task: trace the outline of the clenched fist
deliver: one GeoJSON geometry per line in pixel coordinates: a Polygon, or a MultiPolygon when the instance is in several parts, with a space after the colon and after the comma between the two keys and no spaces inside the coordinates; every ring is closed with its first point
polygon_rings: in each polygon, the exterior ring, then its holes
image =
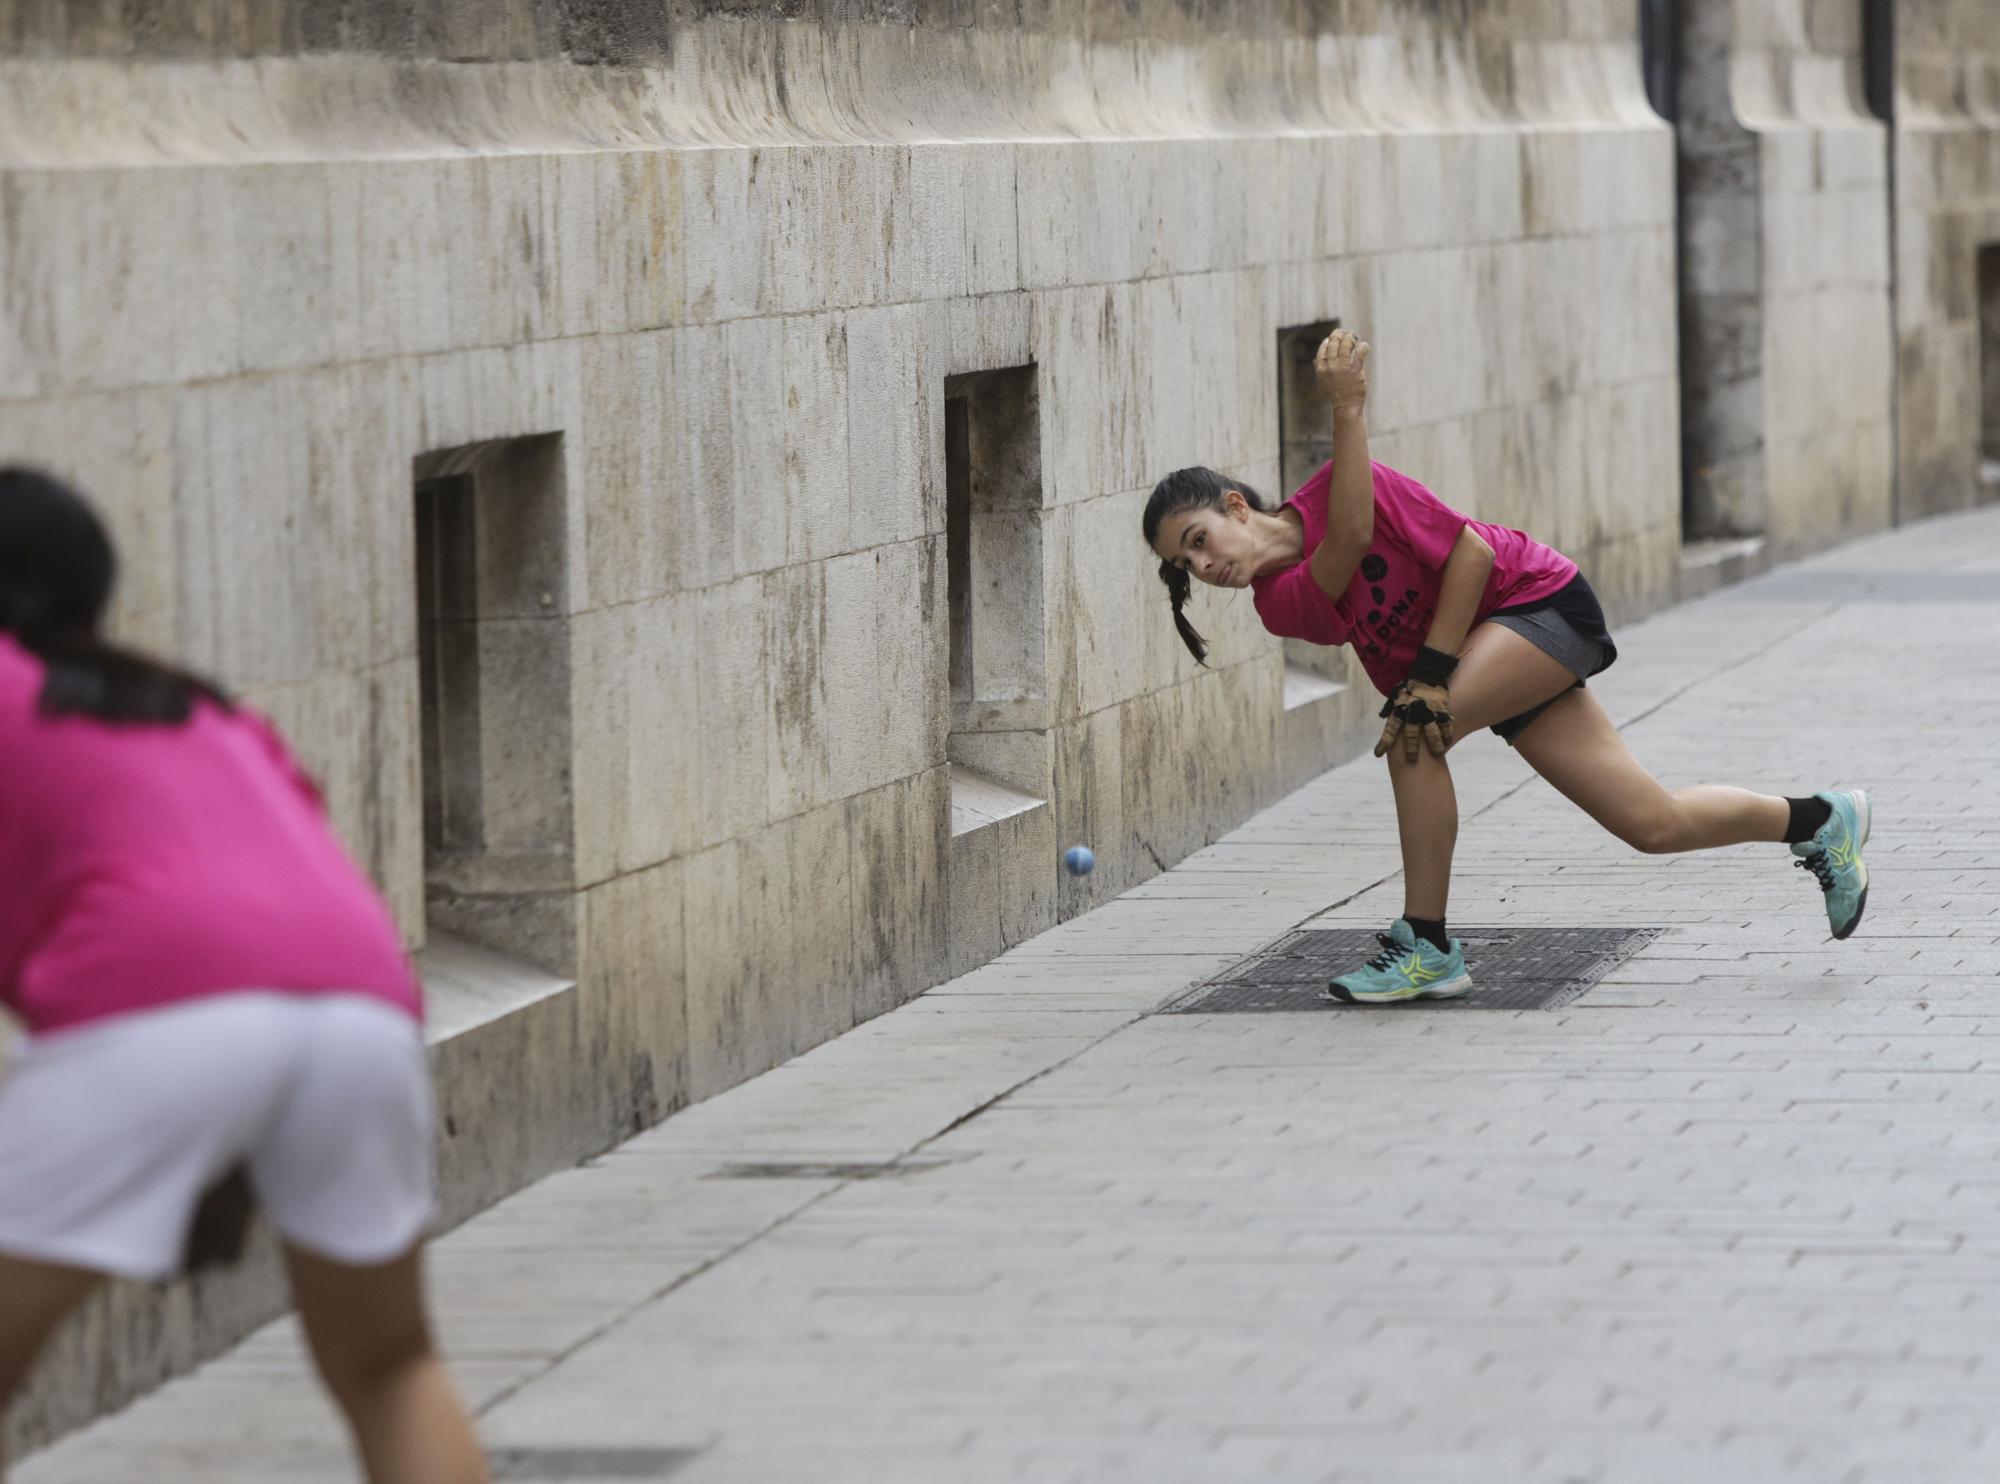
{"type": "Polygon", "coordinates": [[[1321,344],[1316,354],[1314,366],[1317,385],[1336,410],[1361,407],[1365,402],[1367,391],[1366,362],[1369,345],[1347,330],[1335,330],[1321,344]]]}

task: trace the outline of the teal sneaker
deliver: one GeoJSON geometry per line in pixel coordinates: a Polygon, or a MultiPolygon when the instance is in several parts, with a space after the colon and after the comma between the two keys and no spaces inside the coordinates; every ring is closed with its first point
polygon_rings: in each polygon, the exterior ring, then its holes
{"type": "Polygon", "coordinates": [[[1450,953],[1440,952],[1432,943],[1417,937],[1407,920],[1398,918],[1387,935],[1377,935],[1383,950],[1361,967],[1333,981],[1321,997],[1348,1003],[1383,1003],[1422,998],[1454,998],[1469,992],[1473,985],[1464,962],[1462,942],[1452,938],[1450,953]]]}
{"type": "Polygon", "coordinates": [[[1833,812],[1811,839],[1791,845],[1797,868],[1810,870],[1822,888],[1833,939],[1842,941],[1852,934],[1861,918],[1868,893],[1868,875],[1860,850],[1869,837],[1872,810],[1866,793],[1858,790],[1839,793],[1820,792],[1815,796],[1828,802],[1833,812]]]}

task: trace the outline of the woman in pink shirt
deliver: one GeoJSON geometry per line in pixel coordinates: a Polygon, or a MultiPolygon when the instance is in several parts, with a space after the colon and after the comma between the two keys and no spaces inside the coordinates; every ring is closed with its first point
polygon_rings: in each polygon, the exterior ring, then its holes
{"type": "Polygon", "coordinates": [[[1386,701],[1378,756],[1388,754],[1405,870],[1404,914],[1381,939],[1383,952],[1329,986],[1328,998],[1367,1003],[1460,996],[1472,988],[1460,943],[1444,930],[1458,811],[1445,755],[1457,738],[1490,726],[1555,787],[1618,837],[1645,853],[1671,853],[1755,841],[1784,842],[1822,888],[1833,937],[1844,940],[1859,922],[1868,886],[1860,849],[1870,830],[1870,802],[1860,790],[1786,799],[1713,784],[1667,790],[1639,764],[1583,682],[1617,658],[1599,603],[1572,561],[1521,532],[1468,520],[1410,477],[1370,460],[1365,415],[1367,345],[1338,330],[1319,348],[1315,375],[1335,414],[1334,458],[1275,511],[1249,487],[1204,468],[1182,469],[1159,482],[1143,515],[1142,534],[1156,555],[1181,637],[1199,661],[1207,648],[1183,611],[1193,582],[1252,590],[1258,615],[1271,633],[1326,645],[1351,644],[1386,701]]]}
{"type": "Polygon", "coordinates": [[[244,1178],[281,1238],[314,1360],[352,1427],[370,1479],[382,1484],[470,1484],[487,1476],[467,1415],[431,1343],[420,1282],[420,1245],[434,1209],[434,1130],[417,988],[388,911],[331,833],[319,796],[268,724],[203,681],[103,643],[97,632],[113,583],[114,553],[90,509],[62,484],[23,469],[0,474],[0,1000],[26,1029],[0,1081],[0,1410],[13,1395],[55,1324],[106,1274],[157,1281],[181,1269],[202,1195],[244,1178]]]}

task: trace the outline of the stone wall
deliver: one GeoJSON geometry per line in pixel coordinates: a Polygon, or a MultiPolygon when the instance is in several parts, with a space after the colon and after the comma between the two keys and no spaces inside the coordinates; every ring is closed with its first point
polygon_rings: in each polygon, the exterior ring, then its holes
{"type": "Polygon", "coordinates": [[[1985,0],[1904,0],[1896,8],[1896,113],[1894,183],[1898,281],[1900,499],[1903,518],[1914,518],[2000,497],[2000,470],[1981,469],[1981,452],[1992,431],[1984,427],[1983,384],[1998,373],[1982,357],[1980,256],[1983,248],[2000,245],[2000,10],[1985,0]]]}
{"type": "Polygon", "coordinates": [[[1782,557],[1887,525],[1893,516],[1895,363],[1891,317],[1887,128],[1869,114],[1862,92],[1862,7],[1839,0],[1691,0],[1682,6],[1679,111],[1682,369],[1688,538],[1758,537],[1782,557]]]}
{"type": "MultiPolygon", "coordinates": [[[[257,6],[221,1],[148,7],[13,5],[0,25],[0,449],[74,477],[106,503],[128,560],[119,631],[218,675],[274,714],[324,781],[338,826],[387,893],[430,975],[453,1217],[814,1044],[1178,860],[1355,747],[1374,710],[1356,673],[1295,676],[1241,594],[1197,599],[1212,667],[1186,657],[1136,527],[1151,482],[1196,460],[1278,486],[1280,332],[1338,318],[1373,341],[1375,450],[1481,518],[1529,528],[1578,557],[1620,617],[1669,598],[1680,534],[1672,136],[1645,104],[1626,0],[1090,6],[257,6]],[[947,384],[1026,366],[1033,424],[1007,495],[968,494],[1018,532],[998,622],[1022,623],[1012,693],[953,696],[947,384]],[[436,600],[458,640],[476,637],[476,696],[420,697],[418,484],[481,511],[464,558],[477,598],[436,600]],[[480,809],[470,855],[426,852],[443,767],[480,809]],[[442,714],[474,718],[477,748],[426,740],[442,714]],[[1096,875],[1059,876],[1060,845],[1092,843],[1096,875]],[[424,942],[444,924],[473,945],[424,942]]],[[[109,1295],[72,1332],[14,1427],[42,1437],[223,1343],[279,1300],[269,1265],[231,1284],[109,1295]]]]}

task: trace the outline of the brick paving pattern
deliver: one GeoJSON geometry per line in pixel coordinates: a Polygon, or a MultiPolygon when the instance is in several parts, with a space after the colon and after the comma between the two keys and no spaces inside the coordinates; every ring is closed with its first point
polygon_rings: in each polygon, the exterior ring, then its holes
{"type": "MultiPolygon", "coordinates": [[[[1667,782],[1729,781],[1780,793],[1863,785],[1876,799],[1868,918],[1853,941],[1829,943],[1816,888],[1780,845],[1646,859],[1605,836],[1488,737],[1453,755],[1464,820],[1452,916],[1463,923],[1661,926],[1669,930],[1564,1009],[1487,1015],[1150,1013],[1295,926],[1383,926],[1400,907],[1391,803],[1379,762],[1344,766],[1150,884],[893,1013],[502,1204],[437,1245],[435,1279],[452,1358],[513,1478],[706,1484],[1511,1481],[1993,1480],[2000,1472],[1993,1404],[2000,1295],[2000,579],[2000,512],[1979,512],[1875,537],[1623,630],[1621,664],[1594,685],[1644,761],[1667,782]]],[[[290,1322],[20,1467],[19,1484],[290,1484],[352,1477],[290,1322]]]]}

